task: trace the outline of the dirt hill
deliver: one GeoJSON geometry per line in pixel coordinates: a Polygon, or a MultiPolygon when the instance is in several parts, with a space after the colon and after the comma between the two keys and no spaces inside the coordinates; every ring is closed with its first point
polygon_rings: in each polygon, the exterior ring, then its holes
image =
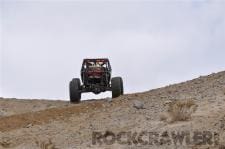
{"type": "MultiPolygon", "coordinates": [[[[74,149],[79,148],[83,149],[90,148],[124,149],[131,148],[224,148],[225,142],[225,71],[206,76],[202,76],[193,80],[152,90],[146,92],[133,94],[127,94],[112,100],[109,98],[98,100],[83,101],[79,104],[71,104],[67,101],[9,99],[0,98],[0,148],[31,149],[51,149],[55,148],[62,149],[74,149]],[[196,106],[193,114],[188,118],[181,121],[179,120],[168,121],[162,119],[162,113],[166,119],[170,119],[169,106],[175,101],[183,101],[185,100],[192,100],[196,106]]],[[[183,112],[181,107],[180,113],[183,112]]]]}

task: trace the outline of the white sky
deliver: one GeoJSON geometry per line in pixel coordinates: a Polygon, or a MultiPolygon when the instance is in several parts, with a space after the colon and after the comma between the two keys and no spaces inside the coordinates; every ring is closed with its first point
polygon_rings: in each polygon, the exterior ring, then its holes
{"type": "MultiPolygon", "coordinates": [[[[80,77],[80,70],[82,59],[88,57],[108,57],[111,61],[113,72],[113,76],[122,76],[124,80],[125,93],[140,92],[187,80],[214,72],[225,70],[225,1],[207,0],[196,1],[184,0],[159,1],[155,0],[149,1],[124,1],[120,2],[106,1],[77,1],[49,0],[48,2],[41,0],[30,1],[26,0],[0,0],[0,10],[1,15],[0,24],[0,57],[1,61],[0,70],[0,96],[6,97],[52,99],[68,99],[68,84],[71,79],[75,77],[80,77]]],[[[85,94],[82,99],[106,97],[111,96],[111,92],[97,96],[93,94],[85,94]]]]}

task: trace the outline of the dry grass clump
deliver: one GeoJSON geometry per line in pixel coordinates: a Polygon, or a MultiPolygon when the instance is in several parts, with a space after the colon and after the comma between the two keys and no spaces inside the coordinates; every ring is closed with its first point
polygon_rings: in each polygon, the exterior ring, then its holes
{"type": "Polygon", "coordinates": [[[52,143],[51,139],[48,139],[48,141],[35,141],[36,145],[39,147],[41,148],[39,149],[57,149],[53,143],[52,143]]]}
{"type": "Polygon", "coordinates": [[[0,147],[7,148],[9,148],[11,144],[12,143],[8,140],[4,140],[0,141],[0,147]]]}
{"type": "Polygon", "coordinates": [[[191,99],[187,99],[183,100],[176,100],[169,102],[167,102],[168,109],[167,112],[161,114],[160,116],[160,120],[164,120],[171,123],[177,121],[186,121],[190,119],[193,112],[194,113],[196,111],[197,107],[196,103],[191,99]]]}

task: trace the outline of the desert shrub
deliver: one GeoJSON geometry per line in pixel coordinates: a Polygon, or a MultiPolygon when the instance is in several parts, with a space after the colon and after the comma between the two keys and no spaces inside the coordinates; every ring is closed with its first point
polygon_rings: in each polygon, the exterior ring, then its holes
{"type": "Polygon", "coordinates": [[[38,141],[34,142],[36,143],[39,148],[40,146],[40,149],[57,149],[53,143],[52,143],[51,139],[48,139],[48,141],[38,141]]]}
{"type": "Polygon", "coordinates": [[[12,143],[7,140],[2,140],[4,141],[0,141],[0,148],[2,146],[4,148],[9,148],[11,144],[12,143]]]}
{"type": "Polygon", "coordinates": [[[168,103],[168,110],[160,115],[160,120],[166,120],[168,122],[182,121],[186,121],[190,119],[192,114],[196,111],[197,107],[196,103],[191,99],[186,99],[184,100],[176,100],[169,102],[168,103]]]}

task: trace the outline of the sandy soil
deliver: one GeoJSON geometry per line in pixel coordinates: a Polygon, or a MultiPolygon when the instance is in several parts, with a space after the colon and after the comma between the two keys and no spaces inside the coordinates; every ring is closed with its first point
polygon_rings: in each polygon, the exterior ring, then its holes
{"type": "MultiPolygon", "coordinates": [[[[11,99],[0,98],[0,148],[30,149],[33,148],[51,149],[55,148],[62,149],[73,149],[79,148],[83,149],[90,148],[124,149],[131,148],[220,148],[224,148],[225,142],[225,72],[220,72],[206,76],[202,76],[196,79],[185,82],[156,89],[141,93],[131,94],[127,94],[112,100],[107,99],[84,101],[79,104],[71,104],[67,101],[37,100],[11,99]],[[174,142],[160,142],[160,144],[154,143],[143,144],[139,141],[136,145],[132,140],[131,144],[115,142],[104,141],[100,143],[93,144],[93,135],[95,131],[106,135],[112,132],[115,134],[122,132],[130,132],[139,134],[144,131],[149,132],[154,132],[165,138],[164,131],[169,134],[167,138],[172,138],[171,132],[189,132],[192,136],[196,132],[207,132],[211,134],[212,140],[204,144],[193,142],[186,145],[187,141],[175,146],[174,142]],[[174,100],[182,100],[185,99],[193,99],[198,106],[197,110],[193,115],[191,119],[186,121],[178,121],[171,123],[160,120],[160,114],[167,110],[166,102],[174,100]],[[136,105],[137,101],[141,105],[139,109],[136,105]]],[[[150,141],[147,134],[141,139],[150,141]]]]}

